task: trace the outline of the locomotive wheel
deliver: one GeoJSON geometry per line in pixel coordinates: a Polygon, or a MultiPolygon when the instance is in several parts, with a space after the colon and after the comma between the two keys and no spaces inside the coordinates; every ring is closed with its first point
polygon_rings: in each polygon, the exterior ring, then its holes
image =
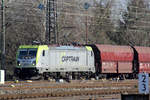
{"type": "Polygon", "coordinates": [[[99,80],[99,76],[95,75],[95,79],[98,80],[99,80]]]}
{"type": "Polygon", "coordinates": [[[48,80],[49,76],[48,73],[44,72],[43,75],[44,80],[48,80]]]}
{"type": "Polygon", "coordinates": [[[71,80],[73,79],[72,75],[69,75],[68,79],[69,77],[69,80],[71,80]]]}

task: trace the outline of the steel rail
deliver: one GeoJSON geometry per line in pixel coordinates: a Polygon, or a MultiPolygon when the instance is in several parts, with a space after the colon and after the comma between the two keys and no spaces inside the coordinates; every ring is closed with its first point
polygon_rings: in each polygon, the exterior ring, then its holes
{"type": "Polygon", "coordinates": [[[101,95],[116,94],[130,93],[133,94],[138,93],[138,89],[127,89],[129,90],[125,89],[120,89],[122,90],[88,90],[84,91],[86,90],[76,91],[65,91],[59,92],[45,93],[41,93],[25,94],[14,94],[10,95],[4,94],[6,95],[0,95],[0,100],[16,99],[21,99],[36,98],[41,98],[56,97],[60,97],[75,96],[90,95],[101,95]]]}

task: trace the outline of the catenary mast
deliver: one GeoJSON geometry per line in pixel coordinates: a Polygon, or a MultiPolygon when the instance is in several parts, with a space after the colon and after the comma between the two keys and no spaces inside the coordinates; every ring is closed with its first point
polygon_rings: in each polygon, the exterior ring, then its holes
{"type": "Polygon", "coordinates": [[[57,29],[57,4],[56,0],[47,0],[46,13],[46,37],[45,37],[47,45],[48,44],[54,44],[58,43],[58,39],[57,36],[58,38],[57,29]]]}

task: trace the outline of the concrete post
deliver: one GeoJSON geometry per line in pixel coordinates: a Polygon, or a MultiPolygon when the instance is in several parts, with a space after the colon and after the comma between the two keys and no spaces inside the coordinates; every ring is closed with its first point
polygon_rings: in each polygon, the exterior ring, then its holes
{"type": "Polygon", "coordinates": [[[0,70],[0,84],[4,84],[5,82],[5,71],[4,70],[0,70]]]}

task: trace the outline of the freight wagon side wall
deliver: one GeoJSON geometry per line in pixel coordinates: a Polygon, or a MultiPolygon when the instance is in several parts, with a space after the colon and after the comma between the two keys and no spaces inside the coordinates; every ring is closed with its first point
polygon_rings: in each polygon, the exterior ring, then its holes
{"type": "Polygon", "coordinates": [[[117,73],[117,62],[111,61],[102,61],[101,72],[102,73],[117,73]]]}
{"type": "Polygon", "coordinates": [[[100,58],[101,58],[100,60],[101,64],[100,69],[101,73],[132,73],[133,71],[133,62],[134,54],[133,49],[129,46],[121,46],[105,45],[96,45],[96,46],[100,52],[100,58]]]}
{"type": "Polygon", "coordinates": [[[118,73],[133,73],[133,63],[131,62],[118,62],[118,73]]]}
{"type": "Polygon", "coordinates": [[[140,62],[139,65],[139,73],[143,72],[150,73],[150,62],[140,62]]]}
{"type": "Polygon", "coordinates": [[[139,73],[144,72],[150,73],[150,47],[140,47],[136,46],[134,47],[138,54],[139,68],[139,73]]]}

